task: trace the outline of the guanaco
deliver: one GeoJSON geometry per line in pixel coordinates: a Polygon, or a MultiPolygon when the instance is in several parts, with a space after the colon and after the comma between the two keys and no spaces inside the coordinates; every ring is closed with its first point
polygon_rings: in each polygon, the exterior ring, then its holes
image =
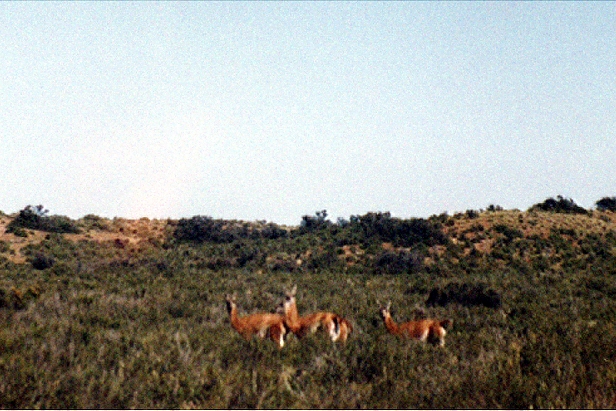
{"type": "Polygon", "coordinates": [[[285,291],[285,298],[279,306],[279,310],[284,316],[285,326],[298,337],[301,338],[308,334],[314,333],[321,328],[325,330],[333,342],[339,341],[344,343],[353,329],[351,323],[346,319],[337,314],[329,312],[316,312],[300,317],[298,313],[295,295],[297,290],[295,285],[291,291],[285,291]]]}
{"type": "Polygon", "coordinates": [[[237,307],[234,296],[226,295],[227,309],[229,313],[232,327],[243,337],[249,341],[254,335],[263,338],[268,337],[277,344],[279,349],[283,347],[285,342],[285,338],[288,331],[284,323],[284,319],[282,315],[269,313],[260,313],[239,317],[237,313],[237,307]]]}
{"type": "Polygon", "coordinates": [[[435,345],[444,346],[446,332],[445,327],[449,327],[453,324],[453,320],[449,319],[442,320],[430,319],[424,319],[397,324],[393,320],[390,312],[391,302],[388,302],[387,307],[380,307],[380,313],[386,328],[389,333],[395,335],[405,338],[416,339],[424,342],[428,342],[435,345]]]}

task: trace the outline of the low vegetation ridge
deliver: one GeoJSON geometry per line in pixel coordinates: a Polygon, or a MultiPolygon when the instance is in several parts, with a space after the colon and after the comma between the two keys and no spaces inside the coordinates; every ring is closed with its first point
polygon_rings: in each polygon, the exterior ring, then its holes
{"type": "Polygon", "coordinates": [[[614,408],[616,404],[616,277],[616,198],[598,200],[596,210],[586,210],[560,195],[522,211],[498,207],[403,220],[381,212],[330,221],[325,210],[303,217],[298,227],[285,227],[273,223],[219,220],[204,216],[173,220],[102,218],[91,214],[78,220],[52,215],[41,206],[29,206],[11,216],[0,212],[0,374],[0,408],[614,408]],[[310,313],[336,313],[324,332],[300,337],[288,331],[281,349],[280,337],[244,339],[231,325],[225,299],[230,294],[240,317],[256,313],[272,313],[286,302],[308,319],[310,313]],[[381,317],[387,302],[387,317],[399,324],[430,319],[447,320],[447,344],[428,344],[390,334],[381,317]],[[341,319],[346,320],[344,342],[337,341],[341,319]]]}

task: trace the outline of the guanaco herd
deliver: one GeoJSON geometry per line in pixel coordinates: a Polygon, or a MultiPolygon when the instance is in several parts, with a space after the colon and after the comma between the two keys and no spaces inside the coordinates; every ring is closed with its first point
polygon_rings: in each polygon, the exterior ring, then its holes
{"type": "MultiPolygon", "coordinates": [[[[240,317],[238,313],[235,296],[226,295],[226,300],[232,328],[248,341],[255,336],[262,339],[268,337],[282,350],[287,336],[290,332],[300,339],[319,330],[323,330],[333,342],[345,343],[349,335],[353,330],[353,326],[347,319],[335,313],[320,311],[303,316],[299,315],[295,296],[298,287],[294,286],[292,290],[285,291],[285,297],[278,306],[275,313],[258,313],[240,317]]],[[[380,308],[380,313],[387,331],[391,334],[404,338],[413,339],[444,347],[445,341],[446,329],[454,323],[451,319],[440,320],[432,319],[422,319],[398,324],[392,319],[390,311],[391,301],[386,306],[380,308]]]]}

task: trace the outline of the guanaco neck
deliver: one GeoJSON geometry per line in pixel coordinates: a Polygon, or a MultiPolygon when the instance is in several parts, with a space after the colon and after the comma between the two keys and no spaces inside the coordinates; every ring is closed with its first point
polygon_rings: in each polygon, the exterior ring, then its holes
{"type": "Polygon", "coordinates": [[[390,313],[386,311],[383,311],[382,314],[386,329],[392,334],[399,334],[400,330],[399,331],[399,326],[395,323],[391,317],[390,313]]]}
{"type": "Polygon", "coordinates": [[[237,312],[237,308],[235,304],[231,302],[228,302],[227,307],[230,316],[230,320],[233,327],[237,329],[239,319],[238,318],[237,312]]]}
{"type": "Polygon", "coordinates": [[[287,301],[284,306],[285,319],[289,327],[296,330],[300,327],[300,320],[296,304],[294,297],[291,301],[287,301]]]}

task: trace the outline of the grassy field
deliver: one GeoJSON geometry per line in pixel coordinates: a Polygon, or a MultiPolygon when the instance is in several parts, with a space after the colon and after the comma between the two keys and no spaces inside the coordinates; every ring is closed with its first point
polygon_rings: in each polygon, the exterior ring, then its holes
{"type": "MultiPolygon", "coordinates": [[[[432,218],[442,238],[407,245],[394,235],[390,241],[382,235],[358,237],[356,232],[331,224],[275,238],[247,237],[225,241],[183,242],[173,238],[179,222],[87,218],[74,222],[81,232],[61,234],[26,228],[25,237],[4,233],[0,239],[0,408],[517,408],[616,408],[616,218],[610,212],[579,215],[537,212],[498,211],[432,218]],[[353,322],[354,331],[346,345],[334,344],[319,333],[301,340],[291,335],[280,352],[270,340],[244,341],[230,326],[224,295],[236,292],[240,314],[273,311],[291,285],[298,285],[297,298],[300,314],[322,309],[339,313],[353,322]],[[379,303],[391,302],[395,321],[417,319],[419,307],[429,316],[454,319],[443,348],[388,336],[379,315],[379,303]],[[495,308],[466,301],[425,306],[431,290],[445,290],[452,285],[493,290],[503,303],[495,308]]],[[[15,216],[1,215],[0,234],[15,216]]],[[[226,223],[223,230],[242,225],[226,223]]]]}

